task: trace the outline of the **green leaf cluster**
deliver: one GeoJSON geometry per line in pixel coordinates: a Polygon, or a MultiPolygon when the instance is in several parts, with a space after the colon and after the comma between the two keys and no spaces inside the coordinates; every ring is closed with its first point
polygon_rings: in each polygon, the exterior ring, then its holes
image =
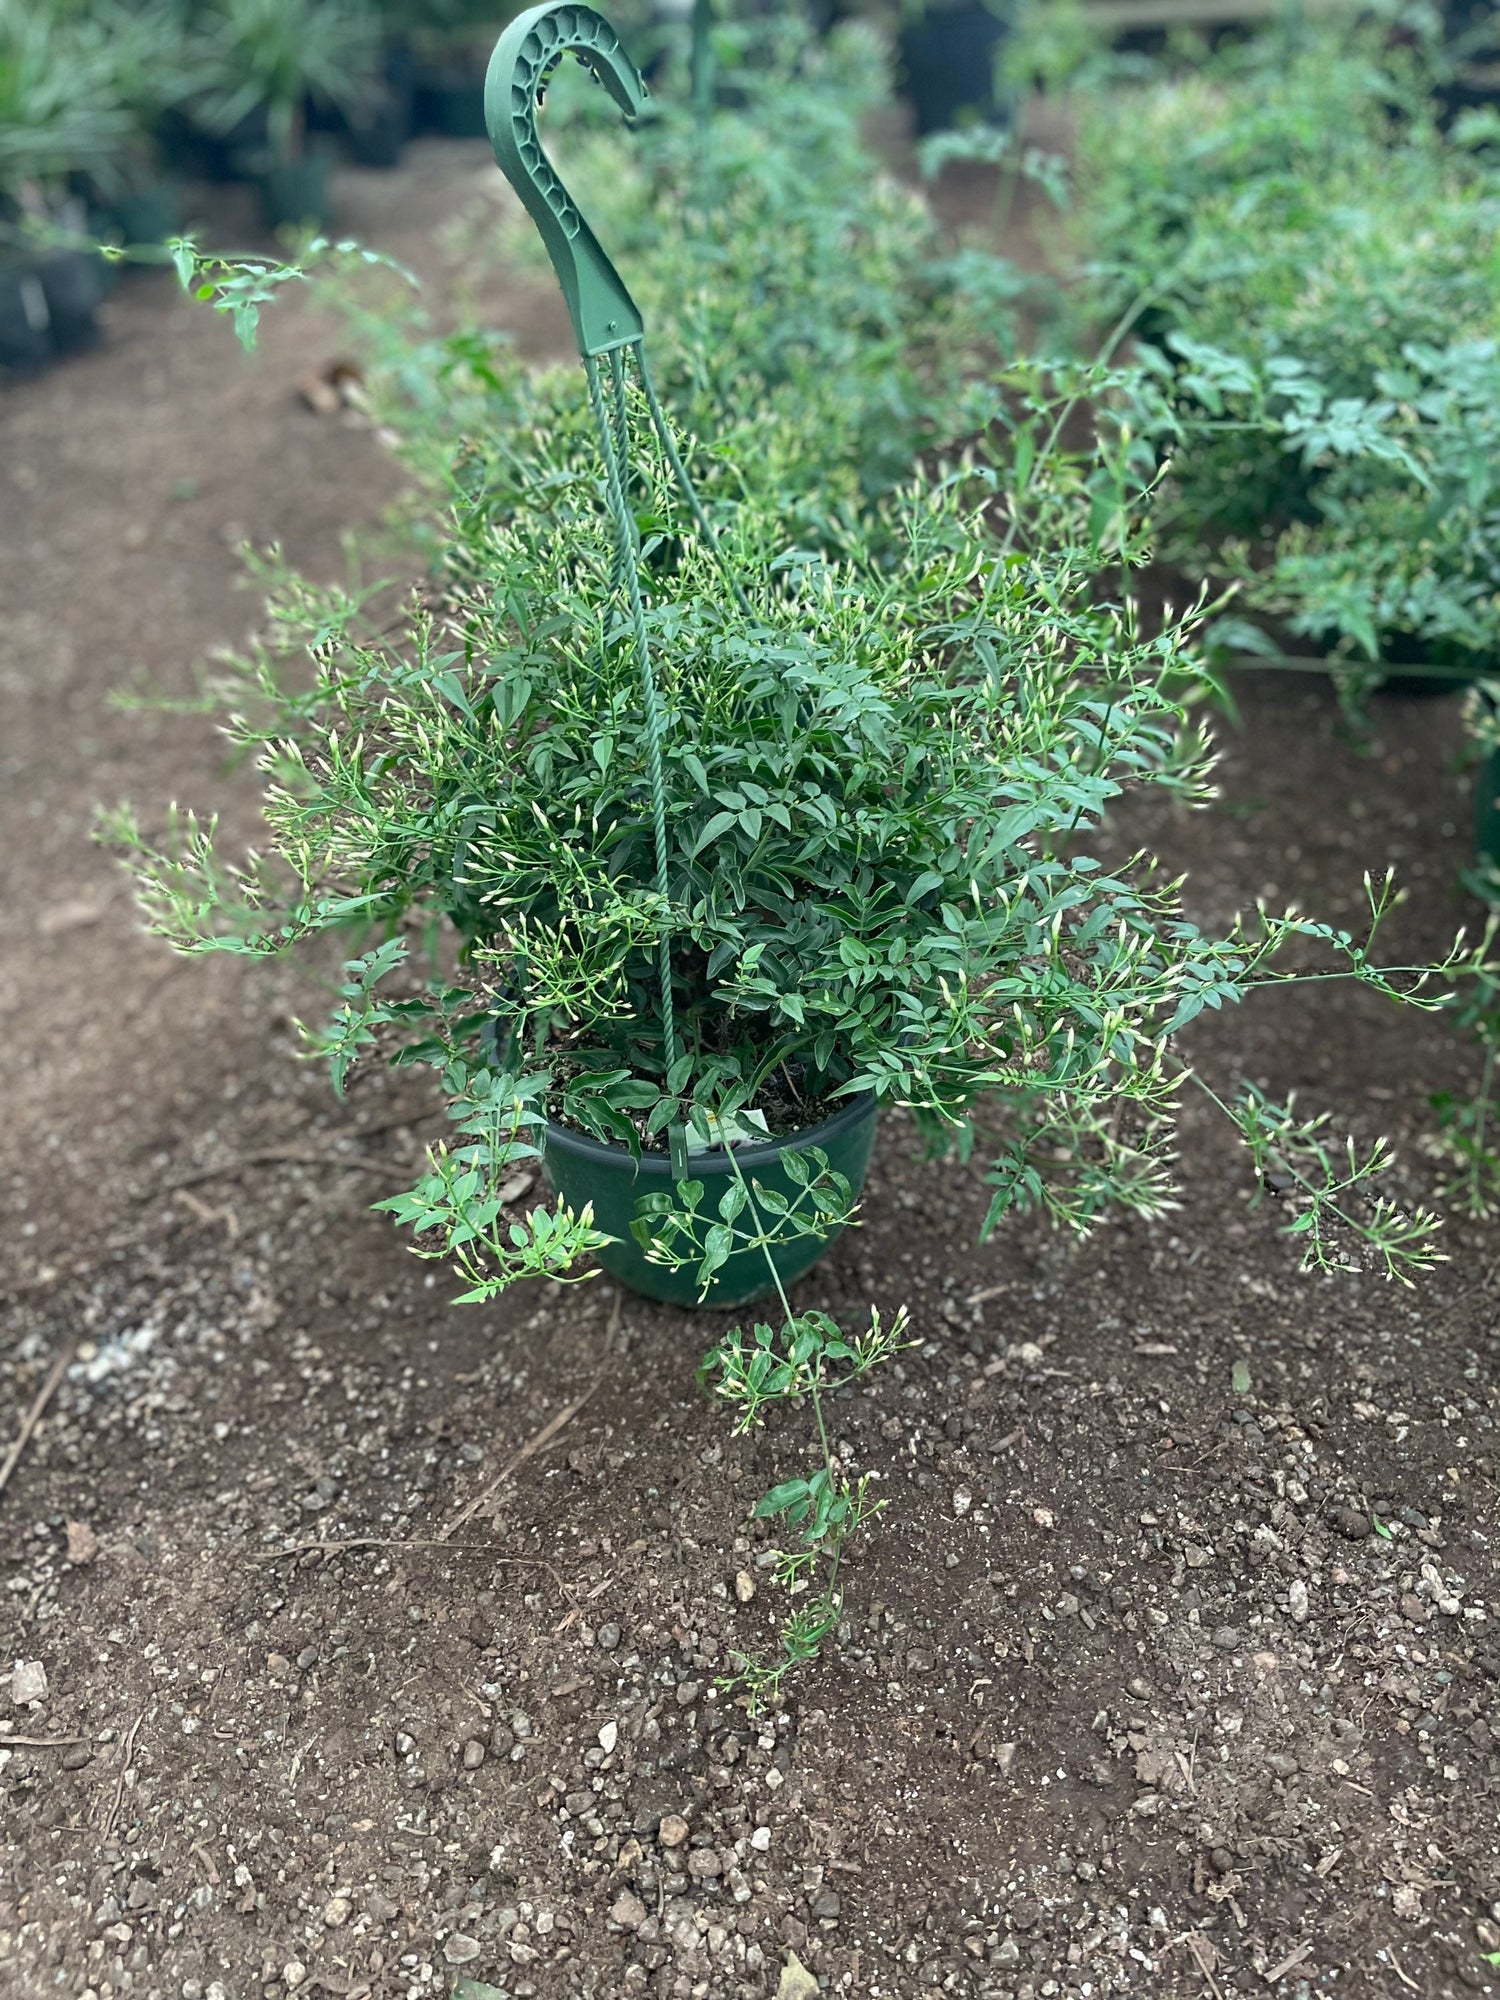
{"type": "Polygon", "coordinates": [[[1482,124],[1456,144],[1437,127],[1433,92],[1444,60],[1436,47],[1336,17],[1323,26],[1285,24],[1137,90],[1124,117],[1117,94],[1096,100],[1083,125],[1080,212],[1100,310],[1135,309],[1143,372],[1133,390],[1136,427],[1171,464],[1157,496],[1160,551],[1191,570],[1237,581],[1246,607],[1316,651],[1378,664],[1426,663],[1482,672],[1500,658],[1500,586],[1492,557],[1500,522],[1500,150],[1482,124]]]}

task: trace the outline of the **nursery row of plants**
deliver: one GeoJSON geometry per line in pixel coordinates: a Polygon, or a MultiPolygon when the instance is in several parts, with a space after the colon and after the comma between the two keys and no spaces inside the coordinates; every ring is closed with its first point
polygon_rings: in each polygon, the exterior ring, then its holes
{"type": "MultiPolygon", "coordinates": [[[[388,587],[319,587],[268,557],[265,635],[208,677],[232,744],[264,772],[266,838],[256,855],[224,858],[208,819],[113,814],[150,923],[184,952],[281,953],[330,935],[347,966],[333,1021],[312,1033],[341,1091],[361,1063],[427,1066],[453,1126],[414,1188],[384,1204],[477,1303],[528,1277],[615,1279],[667,1301],[773,1305],[714,1341],[704,1377],[746,1426],[776,1401],[803,1401],[817,1445],[758,1505],[785,1527],[791,1606],[779,1658],[741,1665],[764,1697],[838,1617],[840,1550],[875,1504],[827,1441],[823,1401],[906,1339],[903,1301],[880,1299],[857,1328],[793,1304],[791,1286],[855,1213],[882,1106],[906,1106],[928,1146],[974,1165],[991,1191],[985,1233],[1028,1208],[1080,1233],[1114,1209],[1156,1218],[1176,1201],[1175,1126],[1185,1095],[1199,1092],[1240,1131],[1249,1186],[1276,1185],[1302,1267],[1413,1279],[1438,1255],[1442,1215],[1390,1179],[1387,1147],[1336,1140],[1327,1121],[1194,1061],[1194,1019],[1304,978],[1353,980],[1402,1006],[1459,1013],[1492,1051],[1500,1024],[1484,932],[1433,966],[1389,962],[1383,925],[1397,892],[1372,854],[1361,927],[1261,909],[1216,932],[1190,920],[1181,884],[1115,838],[1111,808],[1134,792],[1211,806],[1214,702],[1244,654],[1335,674],[1351,702],[1395,671],[1426,687],[1464,681],[1477,744],[1493,732],[1495,256],[1500,120],[1438,130],[1421,41],[1372,21],[1292,26],[1132,76],[1076,41],[1073,172],[990,130],[939,142],[999,162],[997,203],[1072,195],[1048,230],[1072,247],[1066,267],[1030,278],[996,250],[994,228],[955,244],[869,154],[860,133],[888,87],[881,41],[859,24],[822,38],[788,15],[716,30],[717,103],[666,62],[647,106],[627,54],[588,8],[549,5],[512,24],[495,56],[491,136],[563,279],[585,363],[534,371],[480,327],[440,336],[396,279],[338,278],[380,414],[413,470],[429,574],[402,616],[388,587]],[[551,76],[545,138],[565,189],[534,147],[534,90],[551,76]],[[527,1210],[510,1191],[538,1159],[554,1192],[527,1210]]],[[[313,267],[206,261],[179,244],[184,277],[252,333],[260,305],[313,267]]],[[[1481,1100],[1452,1113],[1453,1194],[1482,1211],[1497,1188],[1481,1100]]],[[[470,260],[543,256],[529,214],[476,225],[470,260]]]]}
{"type": "MultiPolygon", "coordinates": [[[[32,368],[93,338],[93,313],[110,271],[91,246],[96,241],[140,259],[184,227],[184,183],[201,180],[254,182],[270,229],[334,226],[328,167],[339,148],[367,167],[394,167],[413,133],[484,137],[483,75],[494,34],[513,9],[466,0],[0,0],[0,371],[32,368]]],[[[962,103],[991,101],[991,57],[1002,36],[1002,22],[976,0],[915,9],[906,33],[922,125],[943,121],[962,103]]],[[[637,57],[652,66],[688,34],[685,6],[631,0],[619,25],[630,27],[637,57]]],[[[712,9],[699,5],[698,34],[712,9]]]]}
{"type": "Polygon", "coordinates": [[[507,13],[466,0],[0,0],[0,371],[31,368],[92,338],[94,310],[110,273],[94,244],[141,259],[184,227],[187,182],[244,180],[256,184],[268,228],[331,227],[329,165],[339,148],[367,167],[393,167],[413,132],[483,137],[483,69],[496,26],[507,13]]]}

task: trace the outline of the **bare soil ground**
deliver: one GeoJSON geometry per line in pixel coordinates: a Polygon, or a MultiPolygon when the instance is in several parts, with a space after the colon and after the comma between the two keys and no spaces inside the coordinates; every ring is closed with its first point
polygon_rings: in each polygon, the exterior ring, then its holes
{"type": "MultiPolygon", "coordinates": [[[[775,1994],[790,1953],[843,1996],[1458,1996],[1500,1989],[1500,1606],[1494,1229],[1453,1223],[1446,1267],[1413,1295],[1367,1277],[1309,1280],[1208,1107],[1186,1117],[1184,1207],[1162,1227],[1119,1220],[1079,1248],[1022,1223],[977,1250],[980,1171],[920,1161],[900,1117],[885,1121],[863,1228],[838,1243],[799,1296],[838,1315],[908,1301],[922,1344],[836,1411],[840,1448],[878,1476],[888,1509],[849,1571],[846,1624],[779,1714],[754,1720],[719,1682],[732,1649],[768,1645],[780,1608],[749,1506],[810,1449],[802,1416],[738,1443],[693,1380],[711,1324],[591,1285],[460,1312],[367,1203],[398,1185],[435,1121],[410,1081],[372,1077],[340,1108],[295,1056],[290,1023],[325,997],[293,968],[175,961],[140,935],[111,861],[88,840],[96,800],[215,802],[248,835],[254,787],[221,762],[201,717],[118,712],[106,697],[141,671],[186,692],[195,661],[254,622],[232,545],[275,538],[315,574],[337,571],[341,529],[374,523],[400,484],[377,438],[301,407],[294,380],[338,351],[338,332],[294,302],[272,313],[256,360],[161,282],[119,292],[102,349],[0,403],[4,1122],[0,1451],[61,1356],[72,1359],[0,1499],[0,1992],[110,2000],[382,2000],[450,1993],[737,2000],[775,1994]]],[[[1263,891],[1356,924],[1362,871],[1395,861],[1412,892],[1392,947],[1420,957],[1461,919],[1466,809],[1453,704],[1379,702],[1375,754],[1351,747],[1320,684],[1264,677],[1243,683],[1244,729],[1227,730],[1223,810],[1124,827],[1194,873],[1197,907],[1214,920],[1263,891]]],[[[1194,1044],[1213,1079],[1298,1089],[1358,1134],[1399,1140],[1411,1200],[1430,1189],[1428,1092],[1472,1077],[1476,1057],[1443,1026],[1329,984],[1203,1026],[1194,1044]]],[[[447,148],[347,185],[349,226],[444,278],[436,230],[485,156],[447,148]]],[[[564,332],[555,305],[523,287],[493,305],[541,353],[564,332]]]]}

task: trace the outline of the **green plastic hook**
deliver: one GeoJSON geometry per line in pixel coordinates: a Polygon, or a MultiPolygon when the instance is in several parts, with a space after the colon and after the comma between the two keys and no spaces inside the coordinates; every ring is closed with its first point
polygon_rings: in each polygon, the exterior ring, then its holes
{"type": "Polygon", "coordinates": [[[489,64],[485,89],[486,122],[496,160],[537,225],[557,273],[583,357],[591,358],[641,341],[644,323],[631,295],[544,154],[537,133],[536,112],[546,82],[566,52],[574,53],[630,119],[643,110],[647,90],[614,30],[594,9],[565,0],[549,0],[517,16],[502,33],[489,64]]]}

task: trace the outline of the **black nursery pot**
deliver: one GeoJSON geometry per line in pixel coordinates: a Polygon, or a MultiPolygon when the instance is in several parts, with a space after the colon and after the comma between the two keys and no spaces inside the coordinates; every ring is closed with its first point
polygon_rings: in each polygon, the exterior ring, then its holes
{"type": "Polygon", "coordinates": [[[104,293],[106,266],[95,253],[71,250],[56,250],[0,263],[0,366],[19,372],[44,367],[52,358],[89,347],[99,335],[94,312],[104,293]]]}
{"type": "Polygon", "coordinates": [[[220,183],[254,180],[268,144],[269,124],[267,108],[263,105],[253,107],[229,131],[210,131],[186,112],[173,109],[162,118],[157,137],[162,157],[170,172],[185,179],[203,179],[220,183]]]}
{"type": "Polygon", "coordinates": [[[163,181],[119,195],[111,203],[107,216],[113,232],[125,247],[159,245],[179,233],[182,222],[182,200],[180,190],[174,182],[163,181]]]}
{"type": "Polygon", "coordinates": [[[918,135],[949,129],[969,117],[994,122],[1000,115],[994,92],[994,56],[999,45],[1009,26],[976,0],[962,0],[955,6],[928,6],[921,16],[901,29],[900,50],[906,93],[913,107],[918,135]]]}
{"type": "Polygon", "coordinates": [[[36,259],[0,260],[0,367],[8,371],[27,372],[44,367],[54,354],[49,310],[36,259]]]}
{"type": "Polygon", "coordinates": [[[413,130],[454,138],[475,139],[487,137],[484,103],[485,67],[476,63],[420,64],[416,71],[413,99],[413,130]]]}
{"type": "Polygon", "coordinates": [[[261,197],[263,217],[269,228],[312,226],[324,231],[333,227],[333,214],[328,182],[328,159],[320,151],[293,161],[273,163],[261,177],[261,197]]]}
{"type": "Polygon", "coordinates": [[[351,120],[345,128],[345,143],[351,158],[358,164],[369,168],[390,169],[395,167],[412,132],[413,116],[413,98],[410,85],[386,85],[378,99],[357,121],[351,120]]]}
{"type": "Polygon", "coordinates": [[[95,253],[73,250],[57,250],[40,257],[37,267],[49,315],[51,340],[54,351],[60,354],[76,351],[91,345],[99,333],[94,312],[105,292],[105,265],[95,253]]]}
{"type": "Polygon", "coordinates": [[[1500,751],[1492,751],[1483,758],[1475,773],[1473,795],[1475,844],[1477,857],[1482,867],[1500,870],[1500,751]]]}

